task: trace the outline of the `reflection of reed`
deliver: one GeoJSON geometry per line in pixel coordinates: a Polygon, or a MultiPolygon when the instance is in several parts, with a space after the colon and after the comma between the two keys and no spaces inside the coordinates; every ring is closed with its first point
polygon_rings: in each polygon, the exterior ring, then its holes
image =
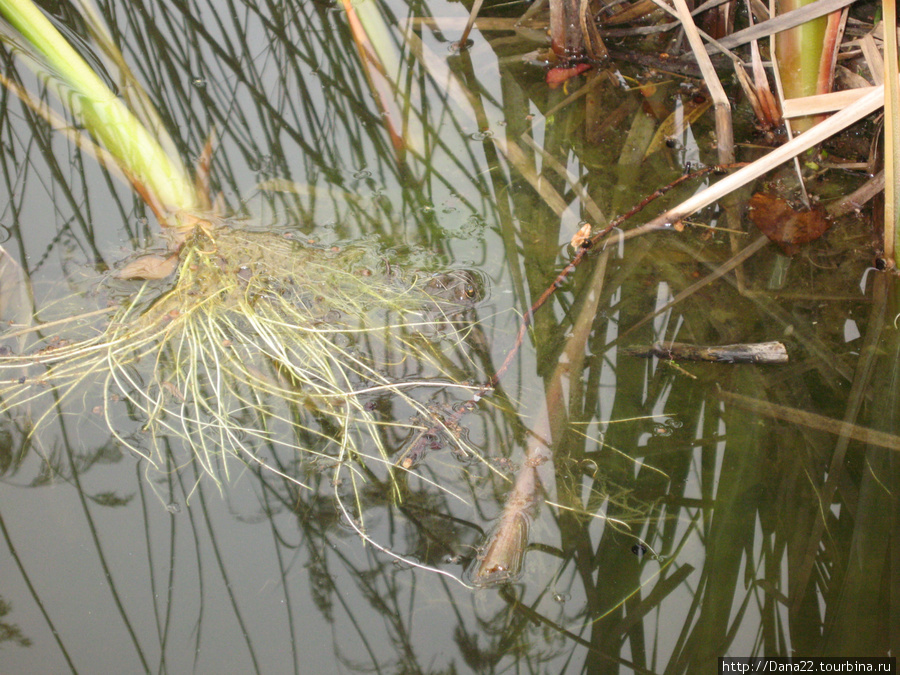
{"type": "Polygon", "coordinates": [[[492,586],[516,580],[521,573],[525,550],[529,542],[529,532],[534,510],[538,502],[540,482],[536,471],[538,466],[550,457],[546,454],[530,453],[523,466],[518,472],[512,489],[507,497],[503,510],[473,563],[468,575],[474,585],[480,587],[492,586]]]}
{"type": "Polygon", "coordinates": [[[528,438],[524,463],[518,472],[512,489],[508,495],[502,512],[476,560],[477,564],[469,574],[476,586],[489,586],[514,580],[520,575],[526,545],[528,545],[530,524],[539,500],[542,482],[550,479],[552,472],[537,470],[543,465],[552,463],[554,450],[541,439],[550,438],[559,444],[563,438],[567,415],[567,391],[571,385],[570,374],[580,372],[584,361],[584,354],[598,307],[609,254],[605,251],[595,265],[591,280],[593,288],[579,310],[557,365],[547,383],[545,403],[534,417],[535,426],[528,438]]]}

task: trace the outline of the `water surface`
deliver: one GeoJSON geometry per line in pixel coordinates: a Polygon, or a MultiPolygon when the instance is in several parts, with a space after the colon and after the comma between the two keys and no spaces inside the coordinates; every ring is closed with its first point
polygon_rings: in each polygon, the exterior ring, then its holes
{"type": "MultiPolygon", "coordinates": [[[[229,477],[217,485],[188,454],[180,437],[163,438],[167,464],[154,468],[119,443],[95,411],[99,394],[88,389],[55,408],[39,433],[29,436],[27,405],[7,414],[0,439],[0,553],[4,672],[618,672],[713,672],[718,655],[896,655],[896,459],[896,292],[894,280],[868,268],[873,255],[863,215],[788,259],[743,218],[739,207],[699,214],[703,225],[619,241],[595,249],[540,311],[499,387],[460,419],[457,438],[442,438],[398,487],[374,479],[336,483],[327,468],[296,467],[290,449],[258,448],[308,489],[262,467],[231,462],[229,477]],[[505,585],[473,590],[469,573],[536,436],[551,448],[521,574],[505,585]],[[627,356],[622,348],[664,340],[710,345],[783,340],[791,357],[788,365],[676,364],[627,356]],[[362,542],[334,495],[354,504],[374,545],[362,542]],[[731,273],[697,284],[750,245],[758,249],[731,273]]],[[[665,148],[644,158],[656,124],[643,110],[640,92],[619,87],[617,64],[550,92],[526,42],[476,32],[468,53],[450,48],[465,10],[452,3],[387,8],[401,54],[401,78],[420,117],[407,123],[411,148],[399,156],[383,123],[403,109],[381,110],[372,97],[341,9],[326,3],[293,3],[277,7],[216,3],[110,3],[126,51],[189,159],[217,132],[213,177],[239,224],[287,230],[317,246],[362,244],[404,270],[469,269],[483,277],[488,291],[469,317],[479,329],[463,342],[451,332],[431,337],[449,365],[437,385],[415,389],[415,401],[444,415],[470,397],[451,383],[478,386],[500,367],[513,345],[521,318],[573,255],[568,242],[585,220],[597,227],[682,173],[686,162],[715,162],[710,121],[702,119],[665,148]],[[421,15],[439,18],[436,29],[410,20],[421,15]]],[[[153,238],[155,222],[132,195],[7,98],[3,99],[4,247],[25,270],[30,298],[43,318],[101,307],[111,293],[105,271],[153,238]]],[[[384,417],[408,424],[417,412],[389,395],[370,402],[384,417]]],[[[118,433],[140,441],[146,421],[137,414],[117,419],[118,433]]],[[[665,85],[670,106],[695,94],[689,81],[665,85]]],[[[411,436],[398,431],[385,437],[399,453],[411,436]]]]}

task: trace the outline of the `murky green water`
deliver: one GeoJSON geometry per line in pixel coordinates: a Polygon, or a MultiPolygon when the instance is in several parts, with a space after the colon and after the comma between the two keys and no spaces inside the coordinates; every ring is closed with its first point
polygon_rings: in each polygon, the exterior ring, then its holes
{"type": "MultiPolygon", "coordinates": [[[[230,478],[217,487],[174,435],[161,434],[164,462],[155,469],[122,445],[147,443],[146,419],[121,405],[113,436],[100,413],[104,394],[88,388],[49,408],[26,403],[5,414],[0,439],[0,600],[0,669],[4,672],[302,672],[306,673],[713,672],[719,655],[896,655],[897,461],[897,282],[868,268],[874,254],[863,213],[787,260],[743,219],[712,210],[697,217],[706,226],[619,240],[593,252],[540,312],[497,389],[458,419],[458,429],[433,439],[423,460],[392,484],[376,462],[335,477],[330,464],[301,463],[290,447],[258,447],[270,468],[230,462],[230,478]],[[472,568],[536,442],[552,449],[552,459],[536,467],[542,504],[534,510],[522,575],[507,585],[473,590],[472,568]],[[710,345],[783,340],[791,359],[786,365],[676,364],[628,356],[623,348],[664,340],[710,345]],[[754,251],[722,276],[712,274],[739,252],[754,251]],[[40,433],[28,435],[37,410],[50,410],[40,433]]],[[[470,53],[450,49],[465,12],[454,4],[394,5],[392,19],[407,35],[400,77],[420,118],[402,120],[402,106],[385,113],[373,101],[340,8],[325,2],[259,7],[228,2],[135,4],[116,6],[116,29],[187,157],[197,157],[211,129],[219,136],[212,175],[238,222],[280,228],[322,247],[364,241],[381,258],[406,270],[471,269],[486,280],[485,297],[466,318],[478,324],[463,341],[452,329],[429,336],[441,377],[411,361],[392,364],[395,379],[410,384],[410,399],[372,394],[364,404],[382,420],[427,427],[421,409],[448,419],[471,394],[455,385],[478,385],[498,369],[514,344],[520,319],[570,259],[569,241],[585,219],[597,226],[681,174],[686,162],[715,162],[710,126],[703,120],[645,159],[655,124],[643,111],[641,93],[620,87],[617,68],[549,92],[539,66],[521,58],[534,44],[476,32],[470,53]],[[411,147],[400,156],[391,144],[385,119],[406,131],[411,147]],[[416,16],[437,16],[439,30],[408,21],[416,16]]],[[[1,102],[4,248],[25,269],[23,290],[44,319],[100,307],[116,292],[103,272],[153,237],[155,225],[140,202],[6,95],[1,102]]],[[[408,428],[391,426],[380,439],[399,454],[415,437],[408,428]]],[[[0,294],[5,319],[15,319],[24,300],[0,294]]],[[[667,88],[666,100],[696,96],[689,82],[667,88]]]]}

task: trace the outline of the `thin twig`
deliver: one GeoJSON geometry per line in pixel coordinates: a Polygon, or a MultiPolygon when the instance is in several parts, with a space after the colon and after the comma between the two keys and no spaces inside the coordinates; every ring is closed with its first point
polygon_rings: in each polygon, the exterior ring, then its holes
{"type": "MultiPolygon", "coordinates": [[[[524,342],[525,335],[532,324],[535,313],[545,304],[584,260],[590,252],[606,240],[612,231],[645,208],[652,202],[683,183],[715,172],[719,172],[731,167],[709,167],[681,176],[671,183],[655,191],[592,237],[583,241],[565,267],[523,315],[516,337],[504,360],[491,377],[473,394],[472,398],[458,406],[454,413],[449,418],[440,421],[422,433],[417,439],[416,444],[424,444],[427,440],[427,436],[438,434],[442,429],[456,425],[465,414],[475,410],[480,400],[490,391],[496,387],[518,354],[524,342]]],[[[718,273],[719,277],[749,256],[749,252],[745,257],[737,256],[730,261],[731,267],[726,263],[718,273]]],[[[403,456],[421,456],[423,452],[422,448],[413,446],[403,456]]],[[[625,237],[630,238],[635,231],[641,234],[648,232],[645,225],[630,231],[625,237]]],[[[751,253],[768,241],[764,236],[751,253]]],[[[714,274],[698,283],[707,282],[718,277],[714,274]]],[[[731,166],[744,166],[743,163],[731,166]]]]}

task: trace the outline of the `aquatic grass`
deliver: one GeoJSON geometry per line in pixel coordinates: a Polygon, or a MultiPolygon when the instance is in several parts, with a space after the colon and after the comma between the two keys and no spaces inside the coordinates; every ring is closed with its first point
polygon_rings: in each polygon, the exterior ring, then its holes
{"type": "MultiPolygon", "coordinates": [[[[375,462],[391,481],[395,448],[385,445],[380,426],[412,428],[407,422],[377,419],[365,402],[376,393],[390,393],[432,425],[435,416],[414,394],[423,389],[474,390],[474,385],[447,378],[427,330],[447,332],[447,312],[429,319],[429,309],[444,301],[429,295],[427,274],[385,275],[376,269],[383,263],[368,251],[350,248],[337,252],[308,248],[275,233],[239,231],[222,226],[209,235],[199,230],[182,248],[179,276],[170,289],[146,306],[146,284],[117,310],[93,337],[76,339],[86,328],[74,320],[71,341],[42,341],[39,327],[33,330],[29,353],[0,356],[2,408],[7,411],[23,409],[54,393],[55,397],[33,423],[39,428],[60,405],[77,396],[92,397],[116,441],[162,469],[160,439],[179,437],[213,480],[228,479],[232,460],[268,466],[255,450],[263,444],[293,450],[301,463],[327,462],[338,468],[348,461],[375,462]],[[143,421],[144,433],[137,438],[120,432],[116,421],[125,406],[143,421]]],[[[354,468],[354,480],[365,477],[354,468]]]]}
{"type": "MultiPolygon", "coordinates": [[[[142,122],[163,135],[158,116],[142,94],[134,98],[143,113],[129,116],[127,103],[115,98],[100,80],[85,73],[86,66],[38,10],[24,2],[1,5],[24,38],[38,42],[37,51],[67,86],[97,109],[83,117],[106,148],[89,148],[105,163],[107,149],[163,224],[182,226],[169,247],[181,250],[174,284],[160,294],[159,284],[141,286],[104,325],[87,327],[96,334],[87,339],[74,320],[66,341],[42,341],[40,326],[32,331],[31,353],[4,357],[1,367],[11,373],[1,392],[4,411],[53,400],[31,420],[37,430],[74,397],[96,396],[106,424],[117,441],[160,468],[160,440],[180,437],[207,474],[228,480],[231,458],[266,464],[254,451],[260,443],[294,450],[307,461],[324,460],[339,468],[346,462],[368,458],[392,473],[391,454],[379,430],[380,424],[403,427],[403,422],[376,420],[361,400],[378,389],[398,396],[424,420],[435,417],[408,390],[460,386],[442,374],[439,354],[422,333],[442,333],[450,317],[439,313],[423,317],[425,275],[399,279],[379,261],[368,260],[369,268],[350,271],[358,261],[345,252],[338,261],[324,249],[305,249],[271,234],[238,231],[199,209],[210,205],[205,187],[198,193],[168,142],[144,152],[142,122]],[[134,154],[143,152],[186,187],[187,193],[176,195],[154,185],[162,179],[131,165],[134,154]],[[120,433],[116,420],[123,408],[144,422],[142,433],[120,433]],[[134,145],[104,127],[122,127],[118,115],[134,126],[134,145]],[[397,379],[391,369],[420,371],[431,361],[431,377],[397,379]],[[100,119],[108,99],[114,112],[100,119]],[[172,166],[159,159],[158,154],[171,154],[172,166]],[[59,67],[62,60],[77,64],[71,69],[59,67]],[[240,266],[233,257],[252,263],[240,266]]],[[[95,11],[83,9],[84,18],[95,25],[94,38],[117,65],[130,87],[137,85],[95,11]]],[[[41,108],[21,88],[15,90],[35,111],[41,108]]],[[[206,155],[199,177],[205,182],[211,156],[206,155]]],[[[263,99],[256,100],[269,113],[272,107],[263,99]]]]}

